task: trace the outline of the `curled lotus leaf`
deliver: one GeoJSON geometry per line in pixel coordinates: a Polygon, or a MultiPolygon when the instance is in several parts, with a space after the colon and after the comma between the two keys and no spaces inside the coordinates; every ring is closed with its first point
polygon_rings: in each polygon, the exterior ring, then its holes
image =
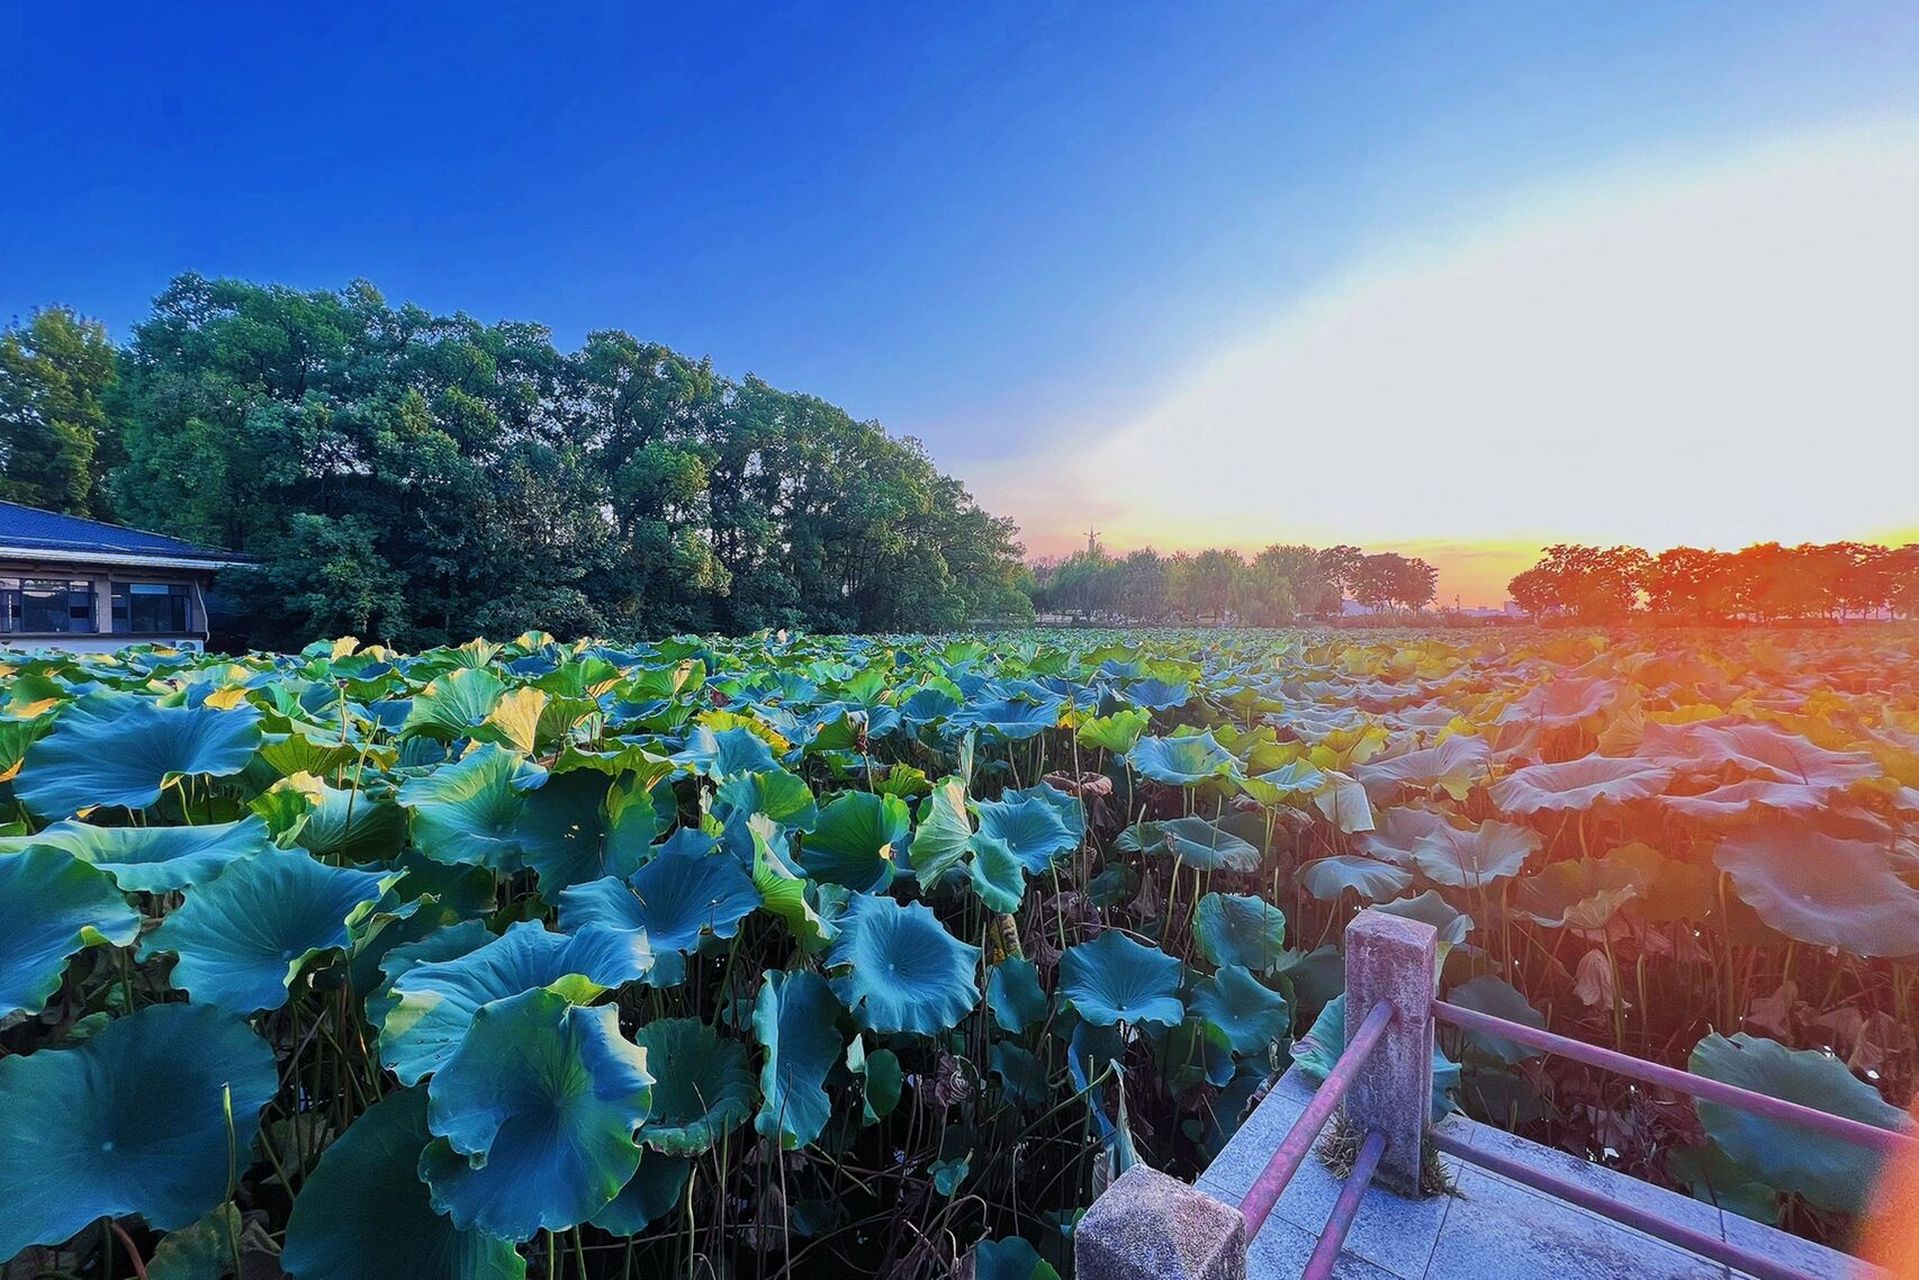
{"type": "Polygon", "coordinates": [[[521,868],[522,848],[516,825],[527,803],[514,783],[530,767],[526,761],[494,743],[480,744],[458,761],[403,783],[397,800],[409,813],[409,825],[414,846],[428,857],[444,863],[480,865],[504,874],[521,868]]]}
{"type": "Polygon", "coordinates": [[[163,707],[151,699],[131,694],[93,694],[69,705],[50,732],[29,746],[14,781],[15,794],[29,811],[42,819],[63,819],[112,808],[140,811],[157,804],[164,790],[183,777],[227,777],[243,771],[261,744],[260,711],[244,704],[230,711],[211,706],[163,707]]]}
{"type": "Polygon", "coordinates": [[[991,911],[1008,915],[1017,912],[1024,897],[1026,868],[1006,842],[981,831],[976,833],[968,843],[968,868],[971,887],[982,903],[991,911]]]}
{"type": "Polygon", "coordinates": [[[1195,910],[1193,937],[1202,955],[1215,966],[1239,965],[1257,973],[1274,973],[1284,961],[1285,915],[1281,909],[1255,896],[1215,893],[1204,894],[1195,910]]]}
{"type": "Polygon", "coordinates": [[[303,852],[272,852],[234,862],[211,881],[190,891],[184,904],[141,942],[140,959],[170,951],[179,957],[168,980],[199,1003],[216,1004],[242,1014],[282,1007],[296,974],[316,955],[348,946],[349,924],[367,912],[392,878],[383,872],[326,867],[303,852]]]}
{"type": "Polygon", "coordinates": [[[649,853],[654,837],[673,820],[671,790],[661,787],[650,789],[634,774],[612,781],[590,769],[546,775],[540,785],[523,790],[524,804],[513,826],[523,864],[536,872],[542,896],[553,901],[568,887],[609,876],[624,877],[636,871],[649,853]]]}
{"type": "Polygon", "coordinates": [[[19,853],[0,855],[0,902],[7,904],[7,928],[0,932],[0,1019],[18,1013],[39,1014],[59,987],[70,958],[89,945],[130,945],[139,933],[140,915],[125,900],[109,876],[59,848],[37,845],[19,853]]]}
{"type": "MultiPolygon", "coordinates": [[[[1698,1114],[1709,1136],[1742,1171],[1766,1186],[1797,1192],[1822,1209],[1851,1212],[1864,1210],[1868,1190],[1876,1184],[1881,1157],[1855,1144],[1704,1099],[1697,1103],[1698,1114]]],[[[1791,1049],[1773,1040],[1742,1033],[1727,1037],[1714,1033],[1699,1041],[1688,1064],[1691,1072],[1770,1096],[1887,1129],[1910,1131],[1912,1122],[1873,1088],[1856,1078],[1840,1060],[1824,1052],[1791,1049]]]]}
{"type": "Polygon", "coordinates": [[[1260,803],[1269,807],[1306,802],[1326,786],[1329,780],[1328,772],[1303,759],[1296,759],[1285,763],[1276,768],[1240,779],[1240,788],[1260,803]]]}
{"type": "Polygon", "coordinates": [[[1617,703],[1625,688],[1619,681],[1601,678],[1560,678],[1548,680],[1536,686],[1507,706],[1498,717],[1498,722],[1504,724],[1518,723],[1535,724],[1543,728],[1555,728],[1579,724],[1606,711],[1617,703]]]}
{"type": "Polygon", "coordinates": [[[994,801],[981,802],[978,807],[980,834],[1003,842],[1029,874],[1041,875],[1050,867],[1054,859],[1077,848],[1080,842],[1079,833],[1069,829],[1060,807],[1035,794],[1016,794],[994,801]]]}
{"type": "Polygon", "coordinates": [[[778,1137],[781,1148],[791,1150],[806,1146],[818,1138],[831,1117],[832,1101],[823,1087],[845,1047],[837,1026],[841,1006],[826,981],[810,970],[767,971],[751,1015],[756,1038],[764,1052],[761,1074],[761,1106],[755,1118],[755,1128],[762,1136],[778,1137]]]}
{"type": "Polygon", "coordinates": [[[1484,739],[1456,734],[1433,746],[1406,752],[1395,756],[1379,758],[1355,767],[1354,774],[1375,800],[1387,800],[1405,790],[1428,792],[1438,788],[1457,801],[1463,801],[1474,785],[1484,780],[1490,772],[1491,747],[1484,739]]]}
{"type": "Polygon", "coordinates": [[[1368,856],[1406,867],[1414,866],[1415,849],[1422,840],[1451,825],[1445,814],[1435,810],[1414,806],[1399,806],[1384,810],[1372,831],[1355,834],[1350,842],[1355,850],[1368,856]]]}
{"type": "Polygon", "coordinates": [[[409,1087],[447,1064],[464,1040],[480,1007],[538,988],[554,989],[570,1000],[587,1001],[643,976],[651,966],[652,954],[643,930],[586,926],[569,935],[549,932],[536,921],[513,924],[504,934],[456,957],[408,965],[391,982],[391,1003],[379,1030],[380,1059],[409,1087]]]}
{"type": "Polygon", "coordinates": [[[1198,816],[1186,816],[1152,824],[1160,847],[1184,865],[1202,870],[1224,869],[1241,872],[1257,872],[1261,862],[1261,853],[1257,847],[1220,824],[1198,816]]]}
{"type": "MultiPolygon", "coordinates": [[[[1508,982],[1492,974],[1482,974],[1452,988],[1446,997],[1450,1002],[1474,1011],[1542,1030],[1546,1028],[1545,1018],[1508,982]]],[[[1465,1040],[1508,1064],[1515,1064],[1537,1056],[1539,1052],[1509,1039],[1488,1033],[1474,1031],[1465,1033],[1465,1040]]]]}
{"type": "Polygon", "coordinates": [[[436,677],[415,695],[400,731],[402,737],[422,736],[448,742],[474,737],[486,724],[506,693],[505,683],[485,667],[463,667],[436,677]]]}
{"type": "Polygon", "coordinates": [[[680,1201],[690,1180],[695,1161],[690,1157],[672,1156],[648,1149],[643,1155],[637,1170],[617,1196],[589,1220],[591,1224],[615,1236],[637,1235],[649,1225],[666,1217],[680,1201]]]}
{"type": "Polygon", "coordinates": [[[964,779],[950,775],[937,783],[919,806],[919,821],[910,845],[910,859],[915,875],[923,885],[934,885],[963,860],[973,834],[964,779]]]}
{"type": "Polygon", "coordinates": [[[1879,760],[1865,751],[1832,751],[1773,725],[1742,723],[1698,722],[1670,726],[1654,722],[1646,724],[1636,755],[1680,768],[1700,768],[1801,787],[1822,798],[1833,792],[1881,775],[1879,760]]]}
{"type": "MultiPolygon", "coordinates": [[[[482,919],[464,919],[437,925],[420,936],[405,939],[384,950],[373,963],[384,978],[368,981],[356,980],[356,989],[372,989],[364,1004],[366,1020],[377,1035],[398,999],[392,985],[412,969],[421,965],[456,959],[491,943],[496,937],[482,919]]],[[[355,953],[355,968],[363,964],[363,953],[355,953]]]]}
{"type": "Polygon", "coordinates": [[[1067,948],[1060,960],[1060,992],[1086,1023],[1096,1026],[1153,1024],[1169,1028],[1182,1022],[1186,1012],[1179,998],[1183,967],[1175,957],[1109,930],[1091,941],[1067,948]]]}
{"type": "Polygon", "coordinates": [[[1291,1027],[1291,1012],[1285,997],[1261,984],[1246,968],[1231,964],[1195,984],[1191,1002],[1191,1012],[1221,1028],[1236,1055],[1264,1054],[1276,1043],[1287,1038],[1291,1027]]]}
{"type": "Polygon", "coordinates": [[[1332,855],[1305,862],[1299,872],[1301,883],[1315,898],[1333,902],[1349,891],[1361,902],[1370,903],[1393,899],[1411,888],[1414,874],[1404,868],[1368,857],[1353,855],[1332,855]]]}
{"type": "Polygon", "coordinates": [[[187,888],[210,880],[231,862],[266,851],[269,842],[267,825],[256,816],[233,822],[192,826],[103,827],[72,820],[57,823],[32,836],[6,838],[1,847],[24,847],[31,844],[57,847],[109,874],[122,890],[133,892],[162,892],[187,888]]]}
{"type": "Polygon", "coordinates": [[[1674,812],[1708,823],[1737,823],[1760,817],[1773,821],[1773,815],[1781,812],[1798,815],[1814,814],[1826,806],[1818,791],[1800,783],[1788,783],[1759,779],[1745,779],[1697,795],[1662,795],[1659,802],[1674,812]]]}
{"type": "Polygon", "coordinates": [[[138,1214],[158,1230],[186,1228],[228,1196],[230,1141],[237,1141],[243,1163],[252,1146],[260,1113],[279,1088],[273,1049],[241,1020],[210,1006],[165,1003],[116,1019],[75,1047],[0,1057],[0,1256],[11,1258],[29,1246],[63,1242],[98,1218],[138,1214]]]}
{"type": "Polygon", "coordinates": [[[326,1150],[300,1189],[289,1220],[280,1266],[295,1280],[524,1280],[526,1263],[508,1241],[476,1230],[463,1230],[434,1210],[428,1188],[419,1175],[420,1156],[434,1138],[428,1127],[427,1090],[416,1088],[392,1093],[361,1115],[326,1150]]]}
{"type": "Polygon", "coordinates": [[[1043,699],[1005,698],[969,702],[947,718],[942,730],[949,734],[977,731],[989,740],[1008,741],[1025,741],[1059,724],[1063,701],[1055,696],[1043,699]]]}
{"type": "Polygon", "coordinates": [[[719,781],[736,775],[775,771],[780,764],[767,742],[749,728],[740,726],[716,730],[706,725],[698,725],[689,736],[684,749],[670,757],[674,763],[687,766],[701,775],[719,781]]]}
{"type": "Polygon", "coordinates": [[[1239,762],[1209,731],[1194,735],[1164,738],[1146,737],[1139,740],[1126,755],[1127,764],[1137,773],[1152,780],[1173,786],[1195,787],[1217,779],[1231,778],[1239,772],[1239,762]]]}
{"type": "Polygon", "coordinates": [[[1081,723],[1077,731],[1078,740],[1085,745],[1100,748],[1116,755],[1122,755],[1131,750],[1149,726],[1151,718],[1146,712],[1129,708],[1124,708],[1108,716],[1089,718],[1081,723]]]}
{"type": "Polygon", "coordinates": [[[1540,835],[1531,828],[1491,820],[1467,829],[1446,824],[1420,840],[1414,851],[1414,866],[1435,884],[1454,887],[1477,887],[1488,881],[1516,876],[1543,844],[1540,835]]]}
{"type": "Polygon", "coordinates": [[[954,938],[924,904],[902,904],[890,897],[854,894],[840,920],[840,935],[828,957],[833,991],[854,1014],[862,1029],[884,1033],[903,1032],[929,1035],[954,1027],[978,1002],[981,949],[954,938]]]}
{"type": "Polygon", "coordinates": [[[1602,929],[1616,912],[1640,895],[1644,877],[1630,864],[1608,858],[1567,860],[1553,863],[1518,882],[1513,904],[1516,911],[1539,924],[1551,927],[1569,927],[1588,931],[1602,929]]]}
{"type": "Polygon", "coordinates": [[[1839,948],[1857,955],[1899,958],[1919,955],[1919,892],[1898,875],[1886,849],[1872,842],[1834,837],[1808,824],[1767,824],[1748,827],[1724,838],[1715,851],[1715,862],[1730,878],[1739,895],[1767,924],[1798,941],[1839,948]]]}
{"type": "Polygon", "coordinates": [[[646,980],[653,986],[672,987],[685,979],[684,956],[695,951],[706,937],[731,938],[762,899],[750,875],[730,853],[662,850],[624,881],[610,877],[566,889],[560,894],[559,915],[562,928],[569,932],[595,925],[618,930],[643,929],[654,952],[654,965],[646,980]]]}
{"type": "Polygon", "coordinates": [[[1547,812],[1586,810],[1601,802],[1620,804],[1661,794],[1674,777],[1670,768],[1641,759],[1604,757],[1593,755],[1570,761],[1527,766],[1494,784],[1490,792],[1493,804],[1504,812],[1520,815],[1547,812]]]}
{"type": "Polygon", "coordinates": [[[1049,1002],[1038,981],[1037,968],[1031,960],[1014,955],[990,967],[988,971],[987,1000],[995,1021],[1002,1030],[1017,1035],[1036,1028],[1045,1022],[1049,1009],[1049,1002]]]}
{"type": "Polygon", "coordinates": [[[1435,890],[1429,889],[1416,896],[1377,904],[1368,909],[1380,911],[1427,923],[1435,928],[1441,946],[1456,945],[1465,941],[1474,924],[1472,917],[1455,909],[1435,890]]]}
{"type": "Polygon", "coordinates": [[[620,1035],[616,1008],[579,1006],[548,990],[532,990],[479,1008],[464,1042],[428,1085],[430,1130],[439,1137],[422,1152],[419,1168],[435,1208],[462,1230],[478,1229],[511,1241],[525,1241],[542,1229],[560,1232],[602,1211],[632,1179],[642,1151],[634,1136],[650,1113],[653,1084],[644,1051],[620,1035]]]}
{"type": "Polygon", "coordinates": [[[839,884],[860,893],[878,892],[891,883],[896,871],[897,855],[906,845],[912,817],[905,803],[895,796],[855,791],[843,793],[820,809],[816,829],[802,836],[799,861],[809,878],[839,884]]]}
{"type": "Polygon", "coordinates": [[[698,1155],[711,1149],[727,1134],[753,1117],[759,1101],[745,1045],[725,1038],[697,1018],[656,1019],[635,1033],[634,1041],[647,1052],[648,1071],[656,1077],[652,1114],[640,1137],[649,1149],[669,1155],[698,1155]]]}

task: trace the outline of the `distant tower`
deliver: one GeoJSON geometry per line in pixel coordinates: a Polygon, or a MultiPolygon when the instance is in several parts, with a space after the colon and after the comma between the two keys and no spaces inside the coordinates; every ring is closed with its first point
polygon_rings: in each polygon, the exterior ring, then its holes
{"type": "Polygon", "coordinates": [[[1092,528],[1089,521],[1087,551],[1088,556],[1096,555],[1099,550],[1098,538],[1099,532],[1092,528]]]}

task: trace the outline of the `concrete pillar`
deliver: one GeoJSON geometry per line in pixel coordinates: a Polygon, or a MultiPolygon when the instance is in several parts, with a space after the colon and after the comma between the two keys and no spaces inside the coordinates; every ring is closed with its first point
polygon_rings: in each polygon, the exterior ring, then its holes
{"type": "Polygon", "coordinates": [[[1074,1232],[1075,1269],[1078,1280],[1245,1280],[1247,1245],[1244,1220],[1238,1210],[1145,1165],[1136,1165],[1109,1186],[1085,1212],[1074,1232]]]}
{"type": "Polygon", "coordinates": [[[1346,1030],[1349,1042],[1373,1006],[1384,1000],[1395,1012],[1383,1036],[1358,1073],[1343,1102],[1345,1116],[1360,1134],[1378,1129],[1388,1141],[1374,1183],[1402,1196],[1420,1196],[1421,1146],[1430,1118],[1434,1024],[1431,1008],[1436,989],[1437,933],[1429,924],[1369,909],[1356,915],[1345,934],[1346,1030]]]}

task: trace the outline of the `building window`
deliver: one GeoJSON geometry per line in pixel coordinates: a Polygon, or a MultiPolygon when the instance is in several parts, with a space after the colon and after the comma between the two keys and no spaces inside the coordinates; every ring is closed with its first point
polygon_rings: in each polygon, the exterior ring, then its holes
{"type": "Polygon", "coordinates": [[[27,634],[89,632],[94,630],[94,598],[90,582],[24,578],[0,578],[0,631],[27,634]]]}
{"type": "Polygon", "coordinates": [[[189,631],[190,587],[180,584],[144,583],[115,583],[112,590],[113,631],[122,634],[185,633],[189,631]]]}

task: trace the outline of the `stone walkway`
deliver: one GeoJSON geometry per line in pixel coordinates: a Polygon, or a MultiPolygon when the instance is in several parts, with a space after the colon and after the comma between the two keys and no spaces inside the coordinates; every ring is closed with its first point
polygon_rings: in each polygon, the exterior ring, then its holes
{"type": "MultiPolygon", "coordinates": [[[[1459,1194],[1409,1202],[1374,1188],[1362,1203],[1335,1274],[1345,1280],[1583,1280],[1729,1280],[1728,1268],[1495,1174],[1448,1158],[1459,1194]]],[[[1821,1280],[1885,1275],[1855,1259],[1738,1215],[1454,1115],[1442,1127],[1470,1144],[1511,1158],[1775,1258],[1821,1280]]],[[[1301,1274],[1342,1184],[1313,1156],[1306,1159],[1250,1249],[1248,1280],[1288,1280],[1301,1274]]],[[[1313,1093],[1311,1083],[1288,1071],[1200,1179],[1198,1189],[1236,1206],[1313,1093]]]]}

